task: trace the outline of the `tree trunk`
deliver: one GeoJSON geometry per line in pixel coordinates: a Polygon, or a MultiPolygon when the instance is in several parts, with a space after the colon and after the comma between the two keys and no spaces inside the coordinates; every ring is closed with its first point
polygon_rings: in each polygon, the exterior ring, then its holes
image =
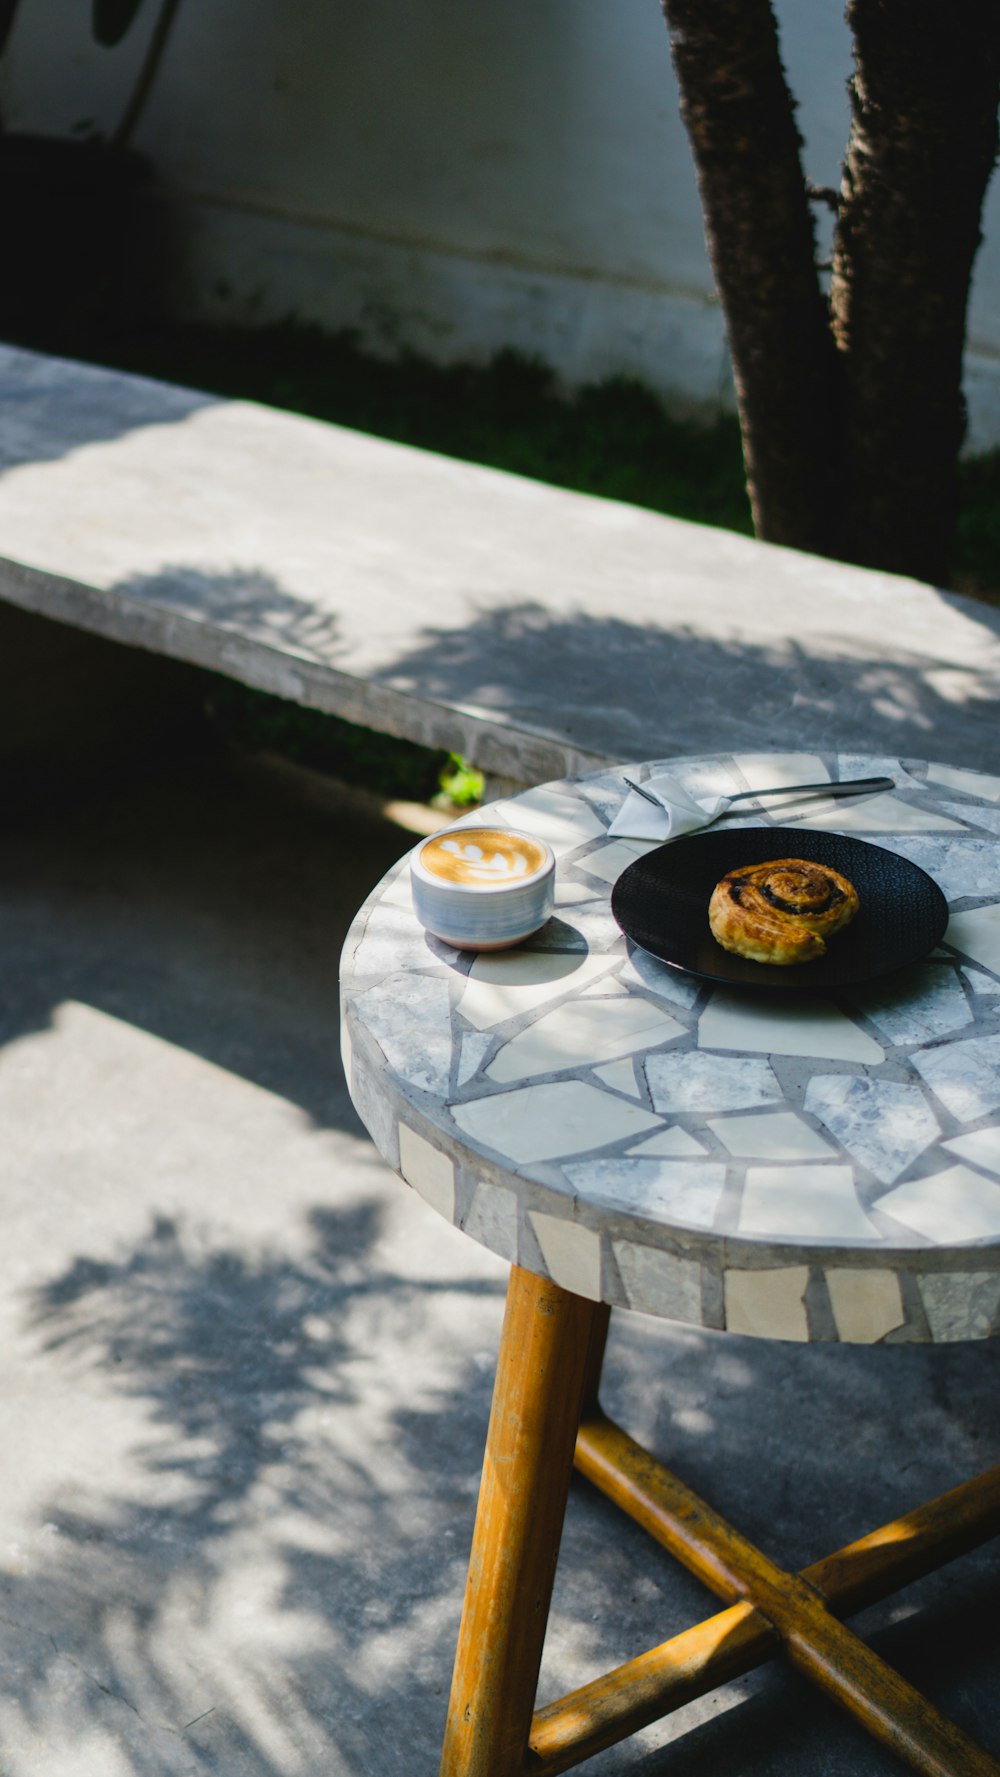
{"type": "Polygon", "coordinates": [[[694,153],[710,258],[725,316],[741,421],[748,488],[758,537],[822,553],[841,553],[842,475],[837,360],[816,265],[814,226],[800,160],[801,141],[780,57],[776,24],[769,0],[662,0],[681,92],[682,113],[694,153]]]}
{"type": "Polygon", "coordinates": [[[961,382],[967,300],[983,199],[997,153],[997,110],[1000,93],[1000,7],[995,0],[954,0],[948,9],[935,0],[851,0],[847,14],[855,39],[852,117],[836,241],[831,299],[834,332],[844,365],[848,524],[845,552],[854,560],[945,583],[955,509],[956,464],[965,424],[961,382]]]}

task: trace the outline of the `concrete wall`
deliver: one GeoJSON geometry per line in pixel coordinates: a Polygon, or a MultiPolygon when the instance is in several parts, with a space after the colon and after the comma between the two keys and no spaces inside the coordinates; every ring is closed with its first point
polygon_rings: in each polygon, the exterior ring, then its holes
{"type": "MultiPolygon", "coordinates": [[[[370,344],[390,352],[403,343],[443,359],[486,355],[506,344],[541,354],[572,381],[631,371],[677,397],[700,402],[731,398],[721,318],[704,252],[699,205],[657,0],[409,0],[185,0],[135,143],[155,160],[176,213],[183,250],[171,301],[185,313],[247,323],[293,316],[334,327],[355,326],[370,344]]],[[[156,13],[150,0],[121,46],[105,51],[89,41],[89,8],[62,0],[24,0],[0,74],[0,106],[10,127],[69,134],[77,127],[111,130],[123,110],[156,13]]],[[[808,174],[836,185],[846,130],[850,43],[839,11],[808,0],[779,0],[785,55],[801,108],[808,174]]],[[[1000,443],[1000,182],[994,183],[972,303],[967,379],[974,444],[1000,443]]]]}

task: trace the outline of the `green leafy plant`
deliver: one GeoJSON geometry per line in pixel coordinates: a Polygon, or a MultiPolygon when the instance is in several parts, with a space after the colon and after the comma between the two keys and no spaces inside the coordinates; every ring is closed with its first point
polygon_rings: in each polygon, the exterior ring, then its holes
{"type": "Polygon", "coordinates": [[[449,754],[447,762],[439,774],[440,792],[434,801],[443,806],[462,808],[473,806],[482,800],[484,788],[484,775],[461,755],[453,752],[449,754]]]}

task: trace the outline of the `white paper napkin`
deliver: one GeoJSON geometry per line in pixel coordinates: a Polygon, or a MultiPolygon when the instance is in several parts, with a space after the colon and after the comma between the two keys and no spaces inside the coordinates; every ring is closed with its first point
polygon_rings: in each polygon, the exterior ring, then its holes
{"type": "Polygon", "coordinates": [[[731,804],[731,798],[722,795],[696,801],[677,779],[666,773],[660,773],[646,780],[643,787],[663,800],[664,806],[658,809],[634,791],[630,790],[622,807],[609,828],[609,835],[661,841],[699,830],[718,818],[731,804]]]}

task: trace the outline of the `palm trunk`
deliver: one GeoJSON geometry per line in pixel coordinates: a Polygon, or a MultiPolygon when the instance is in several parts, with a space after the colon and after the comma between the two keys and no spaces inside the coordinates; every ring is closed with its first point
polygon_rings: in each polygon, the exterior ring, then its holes
{"type": "Polygon", "coordinates": [[[842,475],[837,360],[816,265],[814,226],[800,160],[801,141],[780,57],[776,24],[769,0],[662,0],[681,92],[682,112],[695,158],[710,258],[725,316],[741,421],[748,488],[758,537],[822,553],[841,553],[842,475]]]}
{"type": "Polygon", "coordinates": [[[844,363],[848,528],[845,540],[849,558],[944,583],[954,522],[957,458],[966,425],[961,383],[968,288],[980,234],[981,205],[997,153],[997,109],[1000,92],[1000,7],[995,0],[954,0],[949,10],[934,0],[852,0],[847,13],[855,38],[856,73],[852,83],[852,117],[835,250],[831,302],[835,337],[844,363]]]}

